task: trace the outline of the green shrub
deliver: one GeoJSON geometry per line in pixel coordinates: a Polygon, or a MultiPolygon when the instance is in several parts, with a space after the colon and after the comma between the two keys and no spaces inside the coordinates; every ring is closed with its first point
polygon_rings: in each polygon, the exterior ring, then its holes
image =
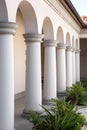
{"type": "Polygon", "coordinates": [[[70,101],[72,103],[79,105],[87,105],[87,88],[85,88],[81,85],[80,84],[77,84],[73,85],[73,86],[70,91],[67,92],[67,96],[66,101],[70,101]]]}
{"type": "Polygon", "coordinates": [[[83,125],[86,125],[86,121],[84,116],[80,113],[77,112],[77,107],[76,109],[75,105],[71,105],[70,102],[61,101],[57,100],[53,100],[54,102],[54,106],[49,109],[48,109],[43,106],[42,107],[44,111],[44,116],[42,112],[42,114],[36,113],[38,112],[30,111],[30,113],[28,119],[28,120],[34,124],[33,130],[34,129],[35,130],[80,130],[83,125]]]}
{"type": "Polygon", "coordinates": [[[87,76],[86,78],[82,78],[81,81],[81,85],[86,88],[87,88],[87,76]]]}

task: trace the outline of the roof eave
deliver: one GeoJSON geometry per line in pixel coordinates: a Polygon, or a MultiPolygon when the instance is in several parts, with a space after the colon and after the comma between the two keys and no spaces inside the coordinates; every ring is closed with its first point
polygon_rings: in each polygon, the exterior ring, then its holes
{"type": "Polygon", "coordinates": [[[87,24],[84,23],[78,13],[70,0],[59,0],[66,9],[74,19],[79,25],[81,28],[87,28],[87,24]]]}

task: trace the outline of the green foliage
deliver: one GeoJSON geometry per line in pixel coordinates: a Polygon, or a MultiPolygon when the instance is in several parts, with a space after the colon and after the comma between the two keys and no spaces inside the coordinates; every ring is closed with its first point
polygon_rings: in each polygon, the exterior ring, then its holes
{"type": "Polygon", "coordinates": [[[80,130],[82,126],[86,124],[86,121],[84,116],[77,112],[77,107],[76,109],[75,105],[71,105],[70,102],[61,101],[57,100],[53,100],[54,102],[54,106],[49,109],[48,109],[43,106],[41,107],[43,108],[45,113],[43,113],[44,115],[37,113],[33,111],[30,111],[30,113],[28,119],[28,120],[34,124],[34,125],[33,129],[36,130],[80,130]]]}
{"type": "Polygon", "coordinates": [[[82,78],[81,81],[81,85],[86,88],[87,88],[87,76],[86,78],[82,78]]]}
{"type": "Polygon", "coordinates": [[[87,105],[87,88],[85,88],[81,85],[80,84],[77,84],[73,85],[73,86],[70,91],[67,92],[67,96],[66,101],[70,101],[72,103],[80,105],[87,105]]]}
{"type": "Polygon", "coordinates": [[[34,124],[34,128],[32,129],[35,129],[39,126],[36,124],[41,124],[42,123],[42,119],[39,113],[38,113],[34,111],[30,110],[29,113],[29,115],[27,119],[32,123],[34,124]]]}

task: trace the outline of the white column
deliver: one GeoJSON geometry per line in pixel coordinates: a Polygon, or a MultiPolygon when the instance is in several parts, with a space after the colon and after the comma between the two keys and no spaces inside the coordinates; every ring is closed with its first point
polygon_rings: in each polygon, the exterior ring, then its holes
{"type": "Polygon", "coordinates": [[[42,104],[42,91],[41,76],[41,44],[43,36],[44,35],[36,34],[24,34],[24,36],[27,48],[26,53],[26,92],[25,107],[24,113],[26,113],[31,109],[36,111],[40,111],[41,109],[40,105],[42,104]]]}
{"type": "Polygon", "coordinates": [[[56,82],[56,48],[57,44],[56,41],[50,40],[46,40],[44,44],[45,46],[45,57],[44,64],[45,62],[44,67],[44,100],[45,102],[49,102],[51,99],[52,98],[56,98],[57,96],[57,90],[56,86],[57,88],[56,84],[57,80],[56,82]]]}
{"type": "Polygon", "coordinates": [[[80,50],[76,50],[76,82],[80,82],[80,50]]]}
{"type": "Polygon", "coordinates": [[[65,53],[66,45],[61,43],[59,45],[58,43],[57,50],[57,87],[58,91],[57,89],[58,93],[63,92],[67,91],[66,90],[66,60],[65,53]]]}
{"type": "Polygon", "coordinates": [[[0,22],[0,130],[14,130],[14,59],[13,52],[14,54],[13,49],[13,36],[15,33],[16,25],[15,23],[5,22],[0,22]]]}
{"type": "Polygon", "coordinates": [[[72,47],[71,46],[67,46],[66,53],[66,86],[68,90],[71,86],[72,88],[72,47]]]}
{"type": "Polygon", "coordinates": [[[72,83],[75,84],[76,82],[76,66],[75,53],[75,49],[72,49],[72,83]]]}

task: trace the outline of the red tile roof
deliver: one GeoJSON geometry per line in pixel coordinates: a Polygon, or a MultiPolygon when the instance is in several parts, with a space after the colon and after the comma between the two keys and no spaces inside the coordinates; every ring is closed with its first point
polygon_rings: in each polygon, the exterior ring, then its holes
{"type": "Polygon", "coordinates": [[[82,21],[86,24],[87,24],[87,16],[81,16],[82,21]]]}

